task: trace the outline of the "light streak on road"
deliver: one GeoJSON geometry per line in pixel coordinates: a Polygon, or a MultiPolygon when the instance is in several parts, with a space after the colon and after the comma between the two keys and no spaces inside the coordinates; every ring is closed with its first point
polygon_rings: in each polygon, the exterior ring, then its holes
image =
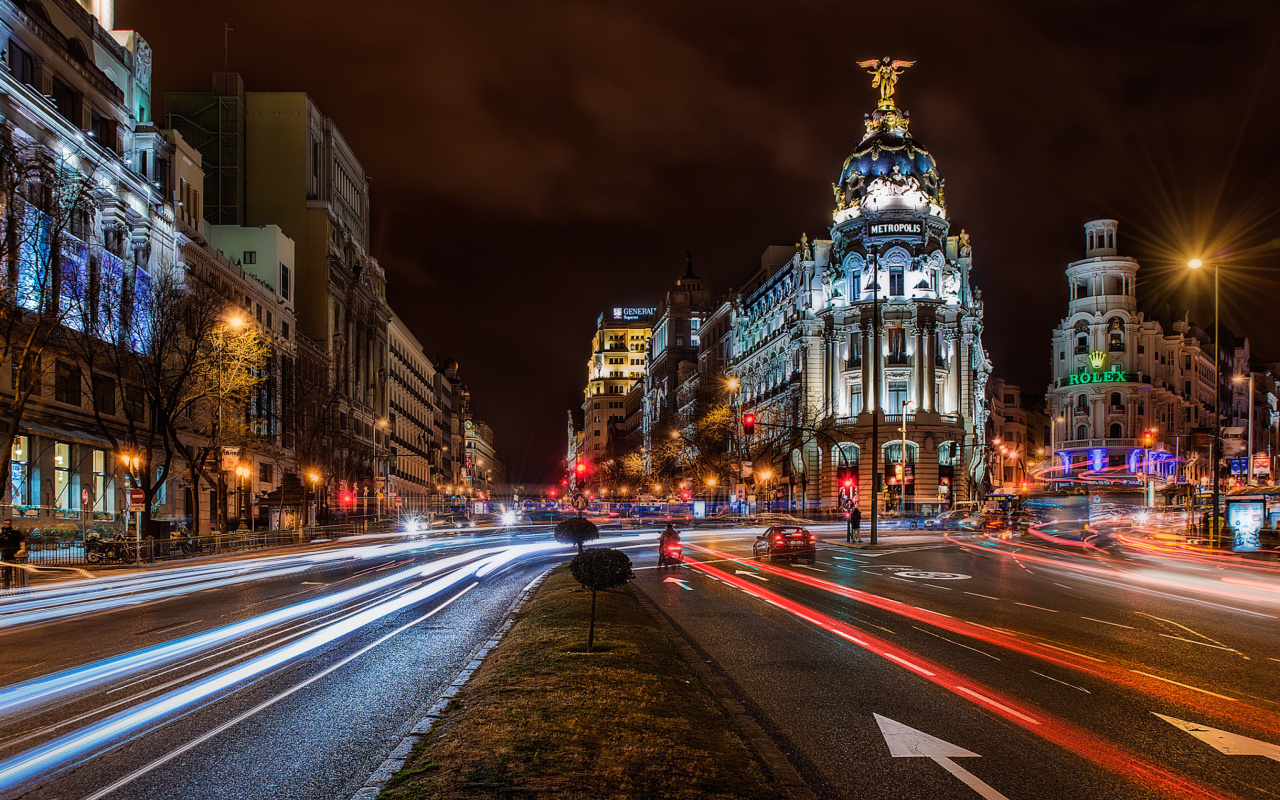
{"type": "MultiPolygon", "coordinates": [[[[230,626],[31,681],[0,690],[0,714],[7,715],[34,704],[44,703],[93,686],[101,686],[126,674],[164,664],[182,656],[214,647],[266,627],[329,608],[407,581],[444,573],[429,583],[373,605],[254,658],[167,693],[0,762],[0,791],[7,791],[86,756],[97,753],[180,712],[242,686],[283,665],[308,655],[325,646],[412,605],[432,600],[468,581],[477,581],[518,560],[569,549],[564,545],[551,542],[487,548],[451,557],[400,572],[333,595],[270,612],[230,626]]],[[[620,539],[634,544],[634,536],[620,539]]],[[[619,541],[605,538],[601,543],[619,541]]]]}
{"type": "Polygon", "coordinates": [[[880,638],[748,581],[690,559],[685,560],[687,566],[711,576],[773,606],[911,671],[932,684],[983,707],[992,713],[1075,754],[1081,758],[1135,783],[1170,797],[1192,800],[1226,800],[1233,797],[1195,779],[1179,775],[1065,721],[1033,708],[995,689],[974,681],[922,656],[896,646],[880,638]]]}
{"type": "MultiPolygon", "coordinates": [[[[717,559],[745,565],[907,618],[1060,666],[1145,694],[1163,702],[1173,700],[1273,735],[1280,735],[1280,715],[1234,698],[1231,703],[1209,702],[1202,696],[1207,690],[1190,687],[1195,693],[1168,689],[1168,681],[1154,682],[1134,677],[1147,674],[1124,666],[1119,666],[1045,642],[1031,641],[1014,634],[907,604],[804,573],[780,568],[764,562],[753,562],[692,543],[690,549],[706,553],[717,559]]],[[[724,580],[729,574],[702,561],[685,559],[687,565],[724,580]]],[[[739,579],[734,585],[759,586],[739,579]]]]}

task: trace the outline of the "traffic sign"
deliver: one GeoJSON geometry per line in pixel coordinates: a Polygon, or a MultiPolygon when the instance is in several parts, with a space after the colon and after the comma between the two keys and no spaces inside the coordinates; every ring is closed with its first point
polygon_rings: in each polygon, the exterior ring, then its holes
{"type": "Polygon", "coordinates": [[[142,505],[145,501],[145,491],[139,488],[135,488],[130,491],[130,501],[131,505],[142,505]]]}
{"type": "Polygon", "coordinates": [[[144,511],[144,504],[130,504],[128,509],[130,513],[140,513],[144,511]]]}
{"type": "Polygon", "coordinates": [[[571,506],[578,511],[583,511],[588,507],[589,501],[587,497],[580,492],[574,494],[571,500],[571,506]]]}
{"type": "Polygon", "coordinates": [[[855,504],[852,498],[845,496],[841,498],[840,505],[841,508],[846,511],[850,511],[854,508],[855,504]]]}
{"type": "Polygon", "coordinates": [[[82,488],[81,495],[81,502],[82,506],[88,506],[90,503],[90,494],[88,488],[82,488]]]}

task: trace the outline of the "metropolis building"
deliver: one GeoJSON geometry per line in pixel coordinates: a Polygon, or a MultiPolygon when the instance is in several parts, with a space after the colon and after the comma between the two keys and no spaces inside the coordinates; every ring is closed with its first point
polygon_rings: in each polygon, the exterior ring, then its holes
{"type": "MultiPolygon", "coordinates": [[[[986,473],[985,391],[991,365],[982,344],[982,300],[971,282],[972,248],[966,232],[951,236],[942,178],[929,151],[911,135],[909,113],[896,107],[892,95],[901,64],[884,59],[872,71],[882,95],[877,109],[865,117],[865,134],[844,163],[833,187],[835,206],[829,238],[766,249],[760,269],[729,302],[729,334],[732,346],[725,373],[740,380],[732,401],[759,419],[754,450],[754,492],[769,499],[789,498],[810,508],[837,505],[843,481],[854,481],[858,504],[867,512],[871,503],[873,419],[878,421],[881,483],[891,496],[920,504],[970,498],[986,473]],[[760,485],[764,474],[773,477],[774,487],[760,485]],[[896,477],[905,457],[904,480],[896,477]]],[[[703,336],[709,348],[722,337],[703,336]]]]}

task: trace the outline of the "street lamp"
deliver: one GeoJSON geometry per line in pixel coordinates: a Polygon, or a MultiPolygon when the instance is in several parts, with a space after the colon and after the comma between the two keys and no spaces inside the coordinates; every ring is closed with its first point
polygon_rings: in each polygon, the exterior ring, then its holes
{"type": "MultiPolygon", "coordinates": [[[[1251,370],[1248,375],[1248,412],[1247,416],[1248,432],[1247,444],[1248,474],[1248,485],[1253,487],[1254,483],[1253,454],[1254,445],[1253,438],[1253,409],[1254,387],[1254,374],[1251,370]]],[[[1237,375],[1232,378],[1233,383],[1239,383],[1245,380],[1245,375],[1237,375]]]]}
{"type": "MultiPolygon", "coordinates": [[[[1210,547],[1216,546],[1218,537],[1220,518],[1219,512],[1220,496],[1220,486],[1219,473],[1221,457],[1220,372],[1219,309],[1219,267],[1214,263],[1214,330],[1213,337],[1214,359],[1214,399],[1213,404],[1214,434],[1211,446],[1212,508],[1210,539],[1210,547]]],[[[1190,269],[1200,269],[1204,262],[1198,258],[1192,258],[1187,265],[1190,269]]]]}
{"type": "Polygon", "coordinates": [[[904,518],[907,511],[906,504],[906,472],[907,460],[906,437],[907,407],[916,405],[913,400],[906,400],[902,403],[901,412],[901,429],[900,460],[902,472],[899,482],[899,486],[901,494],[901,507],[904,518]]]}
{"type": "MultiPolygon", "coordinates": [[[[318,506],[318,484],[321,478],[320,474],[315,471],[311,471],[306,475],[311,485],[312,494],[318,506]]],[[[306,515],[308,509],[306,503],[304,502],[303,514],[306,515]]],[[[312,524],[315,524],[315,520],[313,517],[312,524]]],[[[312,516],[318,518],[318,514],[312,516]]]]}
{"type": "Polygon", "coordinates": [[[247,480],[251,474],[251,467],[245,464],[238,464],[235,470],[238,479],[239,507],[239,528],[243,530],[248,527],[246,521],[246,498],[245,496],[247,480]]]}

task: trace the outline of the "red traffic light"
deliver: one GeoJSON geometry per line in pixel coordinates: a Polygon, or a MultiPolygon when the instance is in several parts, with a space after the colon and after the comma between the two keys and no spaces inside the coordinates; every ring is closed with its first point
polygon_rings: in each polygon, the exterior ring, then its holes
{"type": "Polygon", "coordinates": [[[756,421],[756,416],[752,413],[748,412],[743,415],[742,419],[742,423],[744,435],[752,435],[756,421]]]}
{"type": "Polygon", "coordinates": [[[584,461],[578,460],[575,465],[575,470],[579,476],[585,475],[587,467],[584,461]]]}

